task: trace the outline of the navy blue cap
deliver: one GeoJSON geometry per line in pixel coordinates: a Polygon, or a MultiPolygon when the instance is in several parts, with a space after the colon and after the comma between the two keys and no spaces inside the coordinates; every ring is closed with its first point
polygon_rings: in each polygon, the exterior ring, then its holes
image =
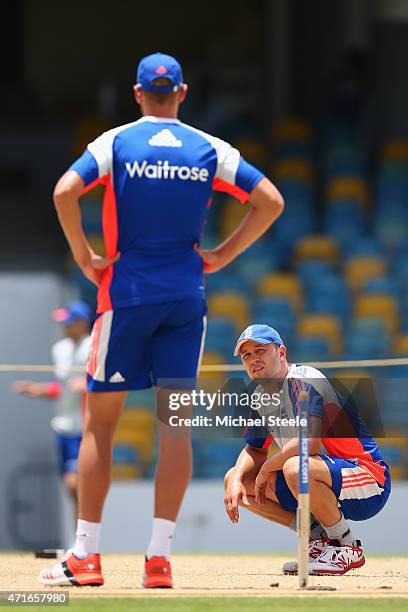
{"type": "Polygon", "coordinates": [[[173,57],[169,55],[158,52],[143,58],[139,63],[137,70],[137,83],[141,86],[142,90],[161,93],[168,93],[178,91],[183,83],[183,76],[182,69],[178,61],[173,57]],[[156,86],[153,81],[159,77],[164,77],[170,80],[171,84],[164,86],[156,86]]]}
{"type": "Polygon", "coordinates": [[[267,325],[259,324],[255,324],[247,327],[241,334],[236,344],[234,351],[234,356],[239,356],[239,349],[246,341],[253,341],[257,343],[266,345],[267,344],[273,343],[279,346],[283,345],[283,342],[278,332],[273,328],[267,325]]]}
{"type": "Polygon", "coordinates": [[[65,308],[55,309],[52,313],[53,320],[62,324],[67,325],[79,320],[84,320],[90,323],[91,321],[91,310],[89,306],[84,302],[80,301],[74,301],[67,304],[65,308]]]}

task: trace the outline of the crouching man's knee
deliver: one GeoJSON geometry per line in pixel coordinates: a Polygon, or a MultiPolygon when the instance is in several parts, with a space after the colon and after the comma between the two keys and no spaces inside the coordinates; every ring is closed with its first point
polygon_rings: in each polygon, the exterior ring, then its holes
{"type": "Polygon", "coordinates": [[[299,456],[293,456],[286,461],[283,466],[283,472],[285,480],[288,486],[292,492],[298,490],[299,466],[299,456]]]}

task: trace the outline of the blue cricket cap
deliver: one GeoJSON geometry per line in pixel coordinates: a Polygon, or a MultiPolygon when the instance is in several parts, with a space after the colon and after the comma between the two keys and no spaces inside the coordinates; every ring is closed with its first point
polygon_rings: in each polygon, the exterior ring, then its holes
{"type": "Polygon", "coordinates": [[[143,90],[152,92],[167,93],[178,91],[183,83],[183,76],[182,69],[178,61],[173,57],[169,55],[158,52],[143,58],[139,63],[137,70],[137,76],[136,80],[143,90]],[[153,81],[159,77],[164,77],[170,80],[171,84],[164,86],[156,86],[153,81]]]}
{"type": "Polygon", "coordinates": [[[273,328],[267,325],[259,324],[255,324],[247,327],[241,334],[236,344],[234,351],[234,356],[238,356],[240,347],[247,341],[253,341],[257,343],[266,345],[267,344],[273,343],[279,346],[284,344],[278,332],[273,328]]]}
{"type": "Polygon", "coordinates": [[[79,320],[84,320],[90,323],[91,321],[91,310],[89,306],[84,302],[80,301],[74,301],[68,303],[65,308],[55,309],[52,313],[53,320],[62,324],[67,325],[79,320]]]}

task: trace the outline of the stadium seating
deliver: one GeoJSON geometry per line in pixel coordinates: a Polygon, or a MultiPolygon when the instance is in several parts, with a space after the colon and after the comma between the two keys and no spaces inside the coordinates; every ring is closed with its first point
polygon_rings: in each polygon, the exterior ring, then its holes
{"type": "Polygon", "coordinates": [[[405,332],[397,335],[394,340],[393,347],[393,351],[396,355],[401,356],[408,356],[408,333],[405,332]]]}
{"type": "Polygon", "coordinates": [[[133,447],[137,452],[142,462],[146,465],[150,460],[154,451],[155,439],[155,423],[153,413],[149,408],[141,407],[135,407],[124,410],[121,416],[114,440],[115,445],[124,445],[133,447]]]}
{"type": "Polygon", "coordinates": [[[312,126],[303,118],[297,117],[286,117],[275,125],[271,135],[271,139],[274,146],[290,142],[303,143],[311,145],[313,143],[314,137],[312,126]]]}
{"type": "Polygon", "coordinates": [[[307,259],[315,259],[324,260],[333,264],[336,263],[339,253],[337,242],[328,236],[322,235],[309,235],[299,241],[295,248],[294,255],[295,262],[301,262],[307,259]]]}
{"type": "Polygon", "coordinates": [[[219,222],[220,238],[222,240],[232,233],[239,225],[248,212],[248,207],[241,205],[239,201],[232,197],[227,199],[222,203],[219,222]]]}
{"type": "Polygon", "coordinates": [[[329,183],[327,187],[327,199],[330,201],[336,199],[351,199],[359,203],[364,208],[369,208],[371,201],[370,193],[367,181],[364,178],[346,175],[333,178],[329,183]]]}
{"type": "Polygon", "coordinates": [[[220,292],[210,296],[208,300],[208,310],[209,316],[222,316],[229,317],[234,322],[236,331],[238,334],[248,325],[249,317],[249,305],[247,300],[244,296],[237,292],[220,292]]]}
{"type": "Polygon", "coordinates": [[[363,294],[358,296],[354,305],[354,312],[355,316],[373,317],[383,320],[390,335],[399,330],[400,324],[399,311],[397,302],[392,296],[384,294],[363,294]]]}
{"type": "Polygon", "coordinates": [[[292,361],[299,363],[316,362],[326,361],[332,359],[332,352],[329,341],[321,336],[306,336],[297,338],[291,350],[289,351],[288,358],[292,361]]]}
{"type": "Polygon", "coordinates": [[[315,337],[325,339],[329,345],[331,354],[335,356],[340,355],[342,348],[342,342],[341,323],[339,319],[333,315],[313,314],[303,314],[298,319],[297,333],[300,338],[305,337],[315,337]]]}
{"type": "MultiPolygon", "coordinates": [[[[278,123],[266,143],[245,135],[233,142],[246,158],[267,171],[285,199],[285,211],[266,234],[225,269],[205,277],[209,316],[203,364],[240,363],[231,354],[238,334],[250,323],[266,323],[278,329],[288,349],[289,359],[301,362],[315,362],[335,359],[362,360],[408,355],[408,140],[400,139],[386,142],[380,151],[378,164],[374,166],[354,128],[338,121],[326,122],[317,140],[310,124],[302,119],[289,117],[278,123]]],[[[131,392],[115,440],[113,473],[115,478],[129,479],[151,474],[155,454],[154,392],[131,392]]],[[[408,378],[407,365],[394,368],[350,369],[350,378],[383,376],[385,381],[380,404],[386,427],[403,427],[406,422],[405,393],[396,381],[408,378]]],[[[195,439],[194,474],[204,478],[220,477],[234,462],[243,442],[195,439]]],[[[215,194],[204,236],[205,249],[218,244],[237,227],[249,209],[224,194],[215,194]]],[[[82,209],[84,224],[95,252],[103,254],[100,208],[96,203],[100,194],[86,196],[82,209]]],[[[408,475],[399,464],[408,461],[398,440],[387,439],[382,448],[394,476],[408,475]]],[[[96,291],[77,268],[70,273],[83,298],[94,306],[96,291]]],[[[77,133],[77,149],[82,151],[81,137],[86,143],[102,130],[90,123],[77,133]]],[[[222,386],[225,376],[201,373],[206,383],[222,386]]],[[[347,371],[340,371],[341,378],[347,377],[347,371]]]]}
{"type": "Polygon", "coordinates": [[[361,290],[367,283],[370,279],[385,275],[387,268],[385,260],[379,257],[361,256],[352,257],[345,263],[344,272],[350,288],[355,292],[361,290]]]}
{"type": "Polygon", "coordinates": [[[273,177],[275,181],[280,182],[289,179],[293,179],[306,182],[312,184],[314,180],[314,172],[312,164],[307,159],[301,158],[294,158],[290,157],[288,158],[279,160],[271,167],[271,177],[273,177]]]}
{"type": "Polygon", "coordinates": [[[303,306],[303,293],[301,285],[295,274],[291,273],[280,272],[278,273],[268,275],[260,279],[257,288],[258,295],[261,297],[270,297],[274,296],[288,299],[292,305],[294,310],[300,310],[303,306]]]}
{"type": "Polygon", "coordinates": [[[251,163],[261,168],[265,167],[265,164],[268,158],[268,153],[266,148],[263,144],[259,139],[249,138],[239,138],[232,143],[240,152],[243,157],[251,163]]]}

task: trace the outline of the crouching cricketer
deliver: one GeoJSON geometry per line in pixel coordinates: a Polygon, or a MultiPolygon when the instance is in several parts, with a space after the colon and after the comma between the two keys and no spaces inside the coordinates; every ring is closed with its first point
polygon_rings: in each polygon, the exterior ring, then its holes
{"type": "MultiPolygon", "coordinates": [[[[225,507],[231,522],[238,523],[240,505],[266,518],[295,530],[298,489],[299,457],[298,432],[296,426],[286,424],[298,414],[300,393],[307,390],[309,399],[310,455],[310,477],[311,537],[309,547],[309,573],[317,575],[342,575],[365,564],[362,543],[353,534],[347,520],[364,521],[376,515],[385,506],[391,490],[390,473],[377,445],[355,411],[341,396],[319,370],[308,366],[288,363],[286,349],[278,332],[267,325],[254,324],[246,328],[238,339],[234,354],[240,356],[248,376],[259,383],[254,393],[266,393],[272,398],[268,406],[258,402],[259,410],[251,408],[250,419],[264,416],[266,425],[262,427],[248,427],[244,434],[246,444],[235,464],[225,475],[225,507]],[[277,452],[268,458],[268,448],[274,440],[279,448],[277,452]],[[333,437],[333,423],[342,437],[333,437]]],[[[297,562],[288,562],[283,565],[284,574],[297,574],[297,562]]]]}

